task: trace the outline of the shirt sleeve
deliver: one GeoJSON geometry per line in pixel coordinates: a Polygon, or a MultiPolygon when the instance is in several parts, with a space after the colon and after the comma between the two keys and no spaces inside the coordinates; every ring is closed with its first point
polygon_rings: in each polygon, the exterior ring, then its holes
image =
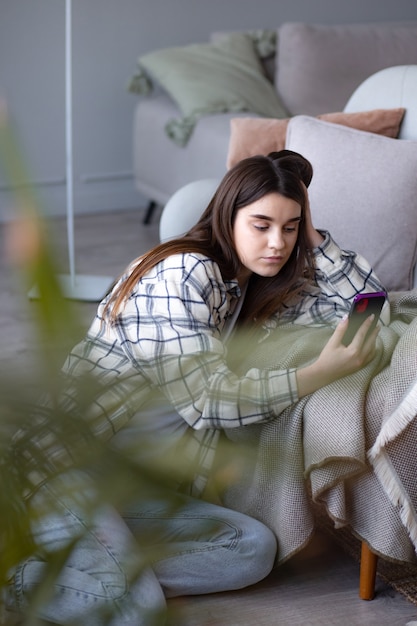
{"type": "Polygon", "coordinates": [[[151,384],[159,389],[188,424],[195,429],[236,427],[271,419],[298,400],[295,369],[276,371],[252,369],[240,378],[228,368],[226,361],[226,350],[221,338],[221,328],[229,307],[222,282],[214,274],[209,264],[198,261],[191,267],[182,269],[180,278],[178,270],[166,272],[156,280],[147,282],[142,280],[128,301],[116,325],[121,343],[131,362],[144,373],[151,384]]]}
{"type": "MultiPolygon", "coordinates": [[[[341,304],[344,309],[343,313],[349,310],[354,296],[361,293],[381,291],[386,291],[384,287],[369,263],[363,256],[356,252],[341,249],[332,238],[329,233],[324,232],[325,238],[322,244],[315,250],[317,284],[327,297],[342,300],[341,304]]],[[[381,317],[385,324],[389,323],[389,307],[387,302],[381,317]]]]}
{"type": "MultiPolygon", "coordinates": [[[[314,249],[315,267],[315,288],[305,292],[304,296],[294,307],[290,307],[283,316],[283,321],[290,319],[301,324],[329,324],[334,325],[344,314],[348,313],[355,295],[368,292],[386,291],[381,282],[366,259],[356,252],[341,249],[327,231],[321,231],[325,238],[322,244],[314,249]]],[[[387,300],[380,319],[384,324],[388,324],[390,320],[389,305],[387,300]]]]}

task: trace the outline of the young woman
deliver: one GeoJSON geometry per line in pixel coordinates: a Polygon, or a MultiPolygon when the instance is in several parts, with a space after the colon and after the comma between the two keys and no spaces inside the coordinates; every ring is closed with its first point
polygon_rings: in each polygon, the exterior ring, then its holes
{"type": "MultiPolygon", "coordinates": [[[[152,624],[151,613],[164,607],[165,597],[214,592],[245,587],[265,577],[273,566],[277,545],[272,532],[257,520],[200,499],[212,464],[220,430],[269,420],[303,396],[366,365],[374,355],[377,329],[366,337],[372,319],[366,320],[348,347],[341,342],[347,327],[346,314],[356,293],[381,290],[381,284],[366,261],[357,254],[340,250],[327,232],[317,231],[312,224],[307,189],[313,175],[310,163],[297,153],[283,151],[244,159],[226,174],[200,220],[186,235],[155,247],[130,265],[126,273],[100,305],[85,339],[70,354],[63,369],[70,382],[92,376],[100,387],[87,417],[99,437],[112,437],[115,445],[146,441],[137,450],[151,460],[178,448],[185,467],[183,480],[172,486],[181,492],[178,509],[170,512],[164,499],[157,494],[145,506],[142,499],[121,514],[107,509],[99,511],[72,551],[51,600],[43,608],[41,617],[56,624],[83,618],[96,607],[115,607],[112,626],[152,624]],[[240,377],[232,371],[227,358],[228,340],[236,327],[262,333],[265,326],[290,321],[299,324],[337,326],[316,361],[298,369],[262,371],[254,368],[240,377]],[[136,543],[148,535],[151,526],[153,541],[169,547],[136,582],[129,583],[129,570],[136,543]]],[[[32,499],[33,506],[47,497],[60,502],[57,515],[40,516],[34,532],[39,542],[53,550],[80,533],[86,525],[75,499],[64,495],[59,479],[43,485],[32,499]]],[[[41,558],[26,561],[16,570],[8,593],[10,606],[24,606],[26,593],[42,578],[43,565],[41,558]]],[[[83,495],[95,489],[88,477],[76,475],[83,495]]],[[[69,386],[63,404],[76,403],[76,384],[69,386]]],[[[101,623],[94,610],[88,617],[89,626],[101,623]]],[[[50,459],[60,456],[52,437],[50,459]]]]}

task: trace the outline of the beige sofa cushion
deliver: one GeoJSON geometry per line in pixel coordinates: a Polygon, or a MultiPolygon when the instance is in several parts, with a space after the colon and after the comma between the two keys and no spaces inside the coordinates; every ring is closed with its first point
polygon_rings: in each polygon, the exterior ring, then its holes
{"type": "Polygon", "coordinates": [[[304,116],[295,116],[288,124],[286,147],[301,153],[311,161],[315,173],[309,189],[313,221],[317,228],[328,229],[342,248],[358,251],[367,258],[388,290],[406,290],[412,287],[414,267],[417,257],[417,141],[393,139],[304,116]]]}
{"type": "Polygon", "coordinates": [[[343,109],[350,96],[359,84],[372,74],[386,67],[397,65],[417,63],[417,22],[410,22],[402,24],[372,24],[322,25],[290,22],[282,25],[279,29],[275,84],[284,104],[292,115],[302,114],[317,115],[325,111],[338,111],[343,109]]]}

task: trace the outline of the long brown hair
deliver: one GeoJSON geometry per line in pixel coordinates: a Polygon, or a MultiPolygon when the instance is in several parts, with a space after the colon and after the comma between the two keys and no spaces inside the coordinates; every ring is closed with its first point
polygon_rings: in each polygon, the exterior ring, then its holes
{"type": "Polygon", "coordinates": [[[273,314],[280,310],[283,304],[299,292],[303,284],[312,277],[313,259],[307,241],[305,221],[306,189],[311,181],[313,171],[310,162],[298,153],[286,149],[266,156],[253,156],[240,161],[226,173],[208,205],[198,221],[185,235],[157,245],[134,262],[132,270],[113,292],[105,308],[112,321],[116,318],[138,281],[158,263],[172,254],[194,252],[208,256],[218,264],[223,278],[227,280],[235,278],[241,266],[234,244],[233,227],[237,211],[271,193],[278,193],[297,202],[301,207],[301,220],[296,245],[288,261],[275,277],[252,276],[249,282],[247,296],[240,315],[241,322],[254,322],[257,326],[273,314]]]}

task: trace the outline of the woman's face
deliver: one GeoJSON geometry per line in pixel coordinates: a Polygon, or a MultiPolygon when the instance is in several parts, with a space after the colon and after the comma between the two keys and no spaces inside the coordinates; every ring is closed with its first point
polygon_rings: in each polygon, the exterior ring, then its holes
{"type": "Polygon", "coordinates": [[[272,277],[279,273],[290,257],[293,250],[296,245],[301,217],[301,206],[294,200],[285,197],[277,193],[271,193],[237,211],[233,228],[234,243],[242,267],[238,277],[239,282],[242,286],[248,279],[253,272],[264,277],[272,277]]]}

